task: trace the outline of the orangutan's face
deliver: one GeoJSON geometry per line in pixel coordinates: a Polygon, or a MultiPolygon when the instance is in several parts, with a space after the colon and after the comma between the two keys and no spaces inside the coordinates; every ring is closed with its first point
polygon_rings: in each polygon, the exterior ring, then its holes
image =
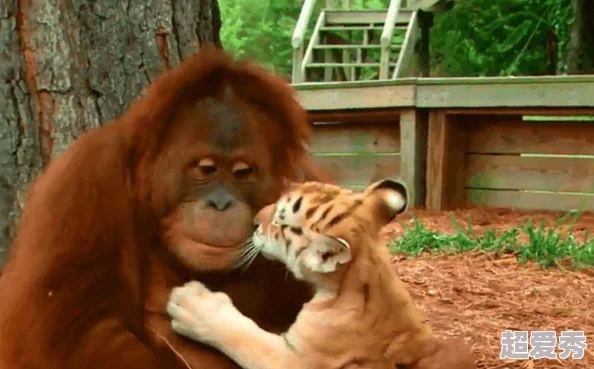
{"type": "Polygon", "coordinates": [[[218,270],[231,268],[238,255],[241,245],[250,238],[253,228],[253,218],[257,211],[278,198],[282,189],[282,180],[271,176],[271,156],[258,129],[264,125],[256,120],[269,119],[261,111],[253,110],[246,104],[227,96],[222,101],[211,98],[204,100],[180,113],[176,119],[181,120],[166,139],[167,144],[159,158],[157,165],[159,173],[166,173],[164,185],[169,196],[168,201],[172,210],[166,217],[164,223],[164,233],[169,247],[181,261],[194,270],[218,270]]]}

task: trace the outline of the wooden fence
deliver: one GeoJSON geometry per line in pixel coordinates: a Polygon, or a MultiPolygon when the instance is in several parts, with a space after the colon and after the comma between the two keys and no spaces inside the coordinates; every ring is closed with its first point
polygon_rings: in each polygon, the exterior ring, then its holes
{"type": "Polygon", "coordinates": [[[435,210],[445,210],[469,206],[503,207],[521,209],[566,211],[572,209],[594,210],[594,77],[590,76],[568,77],[429,79],[410,79],[388,82],[295,85],[302,103],[310,113],[315,133],[310,148],[317,162],[341,184],[353,188],[361,188],[375,180],[386,177],[397,178],[407,183],[413,204],[435,210]]]}
{"type": "Polygon", "coordinates": [[[399,175],[401,162],[400,158],[401,144],[399,121],[387,122],[371,122],[367,123],[354,121],[348,122],[319,122],[314,125],[315,132],[310,149],[319,165],[333,177],[344,185],[354,188],[360,188],[379,178],[386,177],[395,177],[399,175]]]}

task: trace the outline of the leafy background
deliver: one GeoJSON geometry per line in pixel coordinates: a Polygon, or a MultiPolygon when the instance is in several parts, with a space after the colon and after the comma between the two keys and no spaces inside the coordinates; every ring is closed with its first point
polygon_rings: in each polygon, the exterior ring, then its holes
{"type": "MultiPolygon", "coordinates": [[[[431,35],[431,73],[435,76],[486,76],[539,75],[555,73],[564,73],[566,69],[566,53],[572,16],[571,0],[457,0],[451,9],[435,17],[431,35]],[[547,35],[555,35],[557,47],[556,60],[551,67],[551,56],[547,54],[547,35]]],[[[301,8],[301,1],[245,0],[219,0],[223,25],[221,32],[221,37],[224,47],[237,56],[255,59],[277,73],[287,76],[291,74],[292,54],[290,39],[301,8]]],[[[357,9],[387,9],[390,0],[351,0],[351,7],[357,9]]],[[[310,32],[324,0],[319,0],[308,28],[310,32]]]]}

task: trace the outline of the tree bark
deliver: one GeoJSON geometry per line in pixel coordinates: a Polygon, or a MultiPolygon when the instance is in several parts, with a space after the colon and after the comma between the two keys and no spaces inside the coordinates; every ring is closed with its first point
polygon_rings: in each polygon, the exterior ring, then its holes
{"type": "Polygon", "coordinates": [[[594,1],[588,0],[571,0],[574,18],[570,31],[566,54],[567,74],[577,74],[594,73],[594,1]]]}
{"type": "Polygon", "coordinates": [[[121,114],[163,70],[174,66],[198,49],[202,41],[219,43],[220,18],[217,0],[0,0],[0,209],[2,216],[0,223],[0,266],[3,264],[14,229],[14,222],[20,213],[27,185],[41,172],[50,159],[64,151],[82,132],[107,122],[121,114]]]}

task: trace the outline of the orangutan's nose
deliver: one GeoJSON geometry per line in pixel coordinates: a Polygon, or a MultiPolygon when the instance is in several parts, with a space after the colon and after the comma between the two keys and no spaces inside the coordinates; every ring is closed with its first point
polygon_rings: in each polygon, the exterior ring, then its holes
{"type": "Polygon", "coordinates": [[[233,195],[226,191],[220,191],[220,190],[213,193],[208,197],[207,202],[208,207],[215,210],[223,212],[227,210],[232,207],[235,203],[235,199],[233,195]]]}

